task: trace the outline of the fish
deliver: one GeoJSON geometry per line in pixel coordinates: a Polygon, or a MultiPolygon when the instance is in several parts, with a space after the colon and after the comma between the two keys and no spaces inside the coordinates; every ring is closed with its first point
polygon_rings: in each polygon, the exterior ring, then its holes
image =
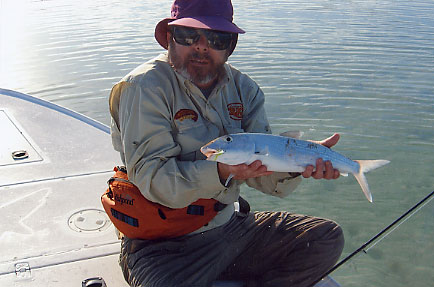
{"type": "Polygon", "coordinates": [[[268,171],[283,172],[303,172],[308,165],[315,165],[317,159],[321,158],[325,161],[330,161],[334,167],[343,175],[353,174],[369,202],[374,202],[365,174],[366,173],[390,163],[390,160],[352,160],[344,155],[320,144],[311,141],[303,140],[292,136],[293,133],[288,133],[281,135],[276,135],[260,133],[239,133],[237,134],[230,134],[219,137],[201,147],[200,152],[205,155],[207,160],[214,161],[230,165],[246,164],[248,165],[256,160],[260,160],[262,164],[266,166],[268,171]]]}

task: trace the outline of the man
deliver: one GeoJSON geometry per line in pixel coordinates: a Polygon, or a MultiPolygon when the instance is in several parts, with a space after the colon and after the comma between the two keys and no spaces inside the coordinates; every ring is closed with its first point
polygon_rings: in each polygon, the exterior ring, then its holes
{"type": "MultiPolygon", "coordinates": [[[[232,22],[233,10],[230,0],[175,0],[170,18],[164,19],[157,24],[155,31],[156,40],[168,52],[138,67],[114,86],[110,98],[110,109],[112,116],[112,135],[114,148],[120,152],[122,160],[126,166],[129,178],[148,200],[174,209],[184,208],[199,199],[217,200],[222,207],[209,222],[195,231],[173,238],[162,237],[155,240],[134,239],[123,237],[120,264],[126,279],[131,286],[210,286],[214,280],[243,280],[246,286],[308,286],[338,260],[343,247],[342,231],[336,223],[323,219],[281,212],[250,212],[244,208],[235,212],[235,203],[239,197],[239,186],[243,183],[270,195],[284,197],[294,190],[301,180],[300,174],[270,172],[258,160],[249,165],[231,166],[206,160],[199,150],[204,144],[224,134],[242,132],[272,133],[264,110],[264,94],[254,81],[225,62],[235,49],[239,34],[245,32],[232,22]],[[231,181],[226,183],[229,174],[235,175],[231,181]]],[[[329,163],[318,160],[315,167],[309,165],[301,175],[306,178],[336,179],[340,173],[329,163]]],[[[340,136],[336,134],[320,143],[330,148],[337,143],[340,136]]]]}

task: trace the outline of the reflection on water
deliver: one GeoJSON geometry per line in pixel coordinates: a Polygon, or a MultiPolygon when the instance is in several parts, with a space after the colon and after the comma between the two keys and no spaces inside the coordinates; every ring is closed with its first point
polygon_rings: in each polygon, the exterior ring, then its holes
{"type": "MultiPolygon", "coordinates": [[[[256,209],[288,210],[332,218],[342,224],[346,237],[345,255],[353,251],[427,194],[434,188],[434,178],[432,174],[434,141],[434,2],[430,0],[362,0],[344,1],[338,0],[248,1],[234,0],[235,22],[248,32],[240,37],[238,47],[229,62],[251,76],[262,86],[267,96],[266,107],[274,132],[279,133],[288,130],[303,130],[305,139],[321,139],[335,132],[341,133],[342,138],[336,149],[354,159],[389,159],[392,163],[367,175],[374,198],[373,205],[366,201],[353,178],[342,178],[337,182],[305,181],[295,194],[283,200],[268,197],[247,188],[242,191],[256,209]]],[[[171,1],[130,1],[106,0],[90,1],[54,0],[48,1],[0,0],[0,87],[17,90],[64,105],[105,123],[109,123],[107,97],[113,84],[134,67],[163,51],[152,36],[156,22],[169,15],[171,1]]],[[[433,229],[434,204],[430,204],[367,254],[359,257],[336,272],[334,276],[344,286],[430,286],[434,280],[433,229]]]]}

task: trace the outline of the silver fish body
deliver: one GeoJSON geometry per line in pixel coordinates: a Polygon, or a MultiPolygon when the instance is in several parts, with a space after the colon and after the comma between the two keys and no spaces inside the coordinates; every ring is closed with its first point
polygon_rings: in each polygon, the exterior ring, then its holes
{"type": "Polygon", "coordinates": [[[367,199],[372,202],[372,197],[364,173],[389,163],[387,160],[352,160],[339,153],[321,145],[312,142],[289,137],[257,133],[241,133],[223,136],[216,139],[201,148],[201,152],[207,156],[207,160],[217,161],[223,163],[231,165],[244,164],[249,164],[256,160],[260,160],[264,166],[265,165],[269,171],[286,172],[303,172],[308,165],[315,165],[318,158],[331,162],[334,168],[338,169],[342,174],[346,174],[350,173],[354,175],[359,183],[367,199]]]}

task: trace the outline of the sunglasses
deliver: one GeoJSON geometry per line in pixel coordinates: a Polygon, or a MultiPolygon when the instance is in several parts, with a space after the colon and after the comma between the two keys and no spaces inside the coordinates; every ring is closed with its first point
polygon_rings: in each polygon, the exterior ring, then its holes
{"type": "Polygon", "coordinates": [[[175,42],[181,45],[186,46],[190,46],[198,42],[202,34],[206,37],[209,47],[216,50],[226,50],[230,46],[235,35],[234,33],[223,32],[210,30],[206,29],[198,29],[180,26],[172,26],[171,29],[172,35],[175,42]]]}

